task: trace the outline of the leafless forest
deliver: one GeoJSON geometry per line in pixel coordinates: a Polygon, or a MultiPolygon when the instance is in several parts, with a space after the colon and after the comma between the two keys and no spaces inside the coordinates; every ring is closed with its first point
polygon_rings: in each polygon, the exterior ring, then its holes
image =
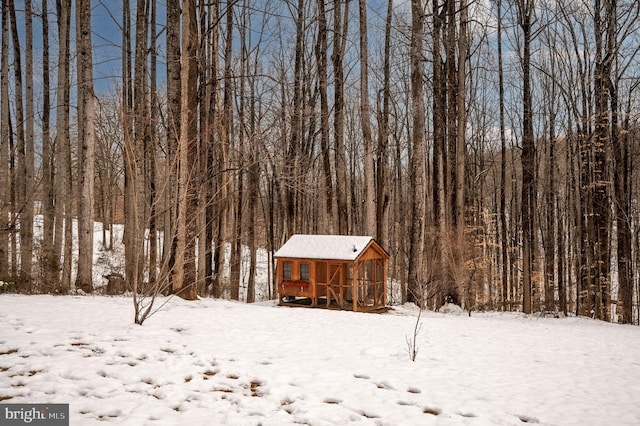
{"type": "Polygon", "coordinates": [[[638,324],[640,244],[640,125],[640,3],[636,0],[412,0],[408,1],[290,0],[122,0],[3,0],[2,4],[0,178],[0,278],[4,289],[26,293],[93,292],[93,239],[100,238],[107,252],[114,244],[111,226],[124,224],[125,266],[121,273],[134,294],[175,293],[190,300],[198,296],[238,298],[240,285],[247,287],[246,302],[255,301],[256,250],[274,251],[293,233],[372,235],[392,255],[388,273],[402,288],[403,299],[435,308],[452,301],[470,310],[518,310],[526,313],[575,314],[610,321],[638,324]],[[95,79],[106,55],[114,72],[109,79],[95,79]],[[242,250],[250,254],[249,276],[240,276],[242,250]],[[115,29],[105,38],[97,28],[106,22],[115,29]],[[72,261],[72,237],[78,237],[78,261],[72,261]],[[42,217],[42,233],[34,234],[34,219],[42,217]],[[103,235],[93,233],[94,221],[104,223],[103,235]],[[226,257],[230,273],[222,275],[226,257]]]}

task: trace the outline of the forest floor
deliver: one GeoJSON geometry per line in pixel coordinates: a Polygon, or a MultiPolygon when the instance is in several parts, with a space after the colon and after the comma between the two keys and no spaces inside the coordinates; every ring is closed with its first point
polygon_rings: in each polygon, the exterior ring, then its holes
{"type": "Polygon", "coordinates": [[[616,325],[582,318],[547,318],[511,313],[464,314],[423,312],[417,340],[418,354],[414,363],[407,353],[418,313],[414,306],[397,306],[383,315],[275,306],[275,301],[250,304],[210,299],[189,302],[176,298],[159,298],[164,306],[141,326],[133,324],[133,305],[130,297],[0,295],[0,403],[69,403],[71,425],[125,424],[130,425],[432,425],[515,425],[529,423],[544,425],[640,425],[640,327],[616,325]]]}

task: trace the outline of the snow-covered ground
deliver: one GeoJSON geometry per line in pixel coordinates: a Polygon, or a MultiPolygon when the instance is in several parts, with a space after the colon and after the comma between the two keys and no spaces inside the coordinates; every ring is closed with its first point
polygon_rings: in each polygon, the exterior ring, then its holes
{"type": "Polygon", "coordinates": [[[0,401],[6,403],[70,403],[70,425],[120,424],[125,425],[346,425],[427,425],[431,424],[510,425],[529,423],[552,425],[640,425],[640,328],[574,318],[555,319],[513,314],[482,314],[466,315],[423,313],[416,362],[409,360],[406,338],[412,336],[417,310],[408,306],[396,307],[385,315],[274,306],[273,302],[253,304],[206,299],[193,302],[172,298],[142,326],[134,325],[132,299],[125,297],[0,295],[0,401]]]}

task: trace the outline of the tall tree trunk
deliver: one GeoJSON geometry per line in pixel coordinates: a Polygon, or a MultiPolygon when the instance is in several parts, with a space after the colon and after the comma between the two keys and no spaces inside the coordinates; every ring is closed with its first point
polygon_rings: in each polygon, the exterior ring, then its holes
{"type": "Polygon", "coordinates": [[[79,189],[80,193],[78,207],[78,266],[75,287],[86,292],[93,292],[93,222],[94,198],[95,118],[93,80],[92,47],[91,42],[91,0],[77,0],[76,7],[76,37],[78,81],[78,167],[79,189]]]}
{"type": "Polygon", "coordinates": [[[56,171],[54,178],[54,191],[56,195],[55,212],[54,249],[52,270],[58,277],[55,284],[56,290],[62,293],[68,292],[70,288],[71,268],[72,210],[72,202],[71,195],[73,191],[71,177],[71,152],[69,128],[70,92],[70,74],[69,70],[70,58],[70,40],[71,0],[59,0],[57,4],[59,51],[58,55],[56,126],[55,147],[56,171]],[[59,275],[61,254],[63,259],[61,276],[59,275]]]}
{"type": "Polygon", "coordinates": [[[24,195],[24,211],[21,217],[21,233],[20,237],[21,259],[21,280],[27,292],[32,291],[33,235],[34,209],[35,193],[34,170],[34,136],[35,130],[34,120],[35,116],[34,112],[33,63],[33,20],[31,0],[25,0],[25,7],[26,44],[25,77],[26,88],[25,95],[25,134],[24,195]]]}
{"type": "Polygon", "coordinates": [[[326,228],[324,232],[332,234],[335,229],[334,211],[333,207],[334,199],[334,191],[331,164],[330,146],[329,109],[327,85],[328,85],[328,65],[327,54],[328,50],[327,33],[327,23],[325,5],[325,0],[318,0],[318,38],[315,51],[318,76],[318,87],[320,94],[320,139],[322,154],[322,160],[324,176],[325,201],[324,212],[324,216],[326,219],[326,228]]]}
{"type": "MultiPolygon", "coordinates": [[[[25,252],[32,244],[33,213],[31,213],[31,223],[23,222],[23,219],[28,220],[30,215],[26,212],[28,207],[27,180],[27,151],[26,146],[24,100],[22,68],[22,54],[16,16],[14,0],[8,0],[13,48],[13,61],[15,92],[15,131],[17,146],[17,162],[16,175],[14,180],[15,188],[15,205],[12,209],[12,223],[19,224],[20,243],[20,265],[18,278],[18,290],[27,291],[29,284],[30,274],[23,270],[25,265],[23,260],[33,254],[25,252]],[[25,245],[21,244],[23,237],[27,240],[25,245]]],[[[12,261],[12,270],[18,267],[15,247],[11,250],[16,261],[12,261]]],[[[13,241],[15,245],[16,238],[14,233],[13,241]]],[[[27,260],[28,264],[31,265],[31,260],[27,260]]]]}
{"type": "Polygon", "coordinates": [[[196,297],[195,232],[197,209],[197,201],[194,184],[195,177],[191,175],[195,161],[197,142],[196,124],[197,114],[197,72],[196,53],[198,41],[195,0],[188,0],[183,3],[182,16],[182,60],[181,95],[181,129],[178,150],[179,159],[178,164],[179,169],[178,190],[178,213],[175,274],[173,284],[173,291],[183,298],[193,301],[196,297]]]}
{"type": "Polygon", "coordinates": [[[619,322],[629,324],[633,323],[633,279],[634,275],[632,257],[631,210],[631,173],[628,131],[623,135],[618,135],[617,130],[613,142],[615,167],[614,171],[617,241],[618,284],[619,288],[618,302],[621,306],[619,310],[619,322]]]}
{"type": "Polygon", "coordinates": [[[334,0],[334,21],[332,54],[331,58],[334,72],[334,129],[336,188],[336,192],[338,223],[338,233],[342,235],[349,233],[347,193],[347,181],[344,139],[344,76],[343,61],[348,28],[349,12],[349,0],[342,0],[334,0]],[[344,18],[340,15],[344,6],[344,18]]]}
{"type": "Polygon", "coordinates": [[[213,241],[215,229],[216,187],[216,179],[217,171],[215,166],[216,142],[218,142],[216,130],[218,108],[217,101],[217,91],[219,90],[218,77],[218,6],[217,1],[210,3],[207,7],[207,28],[211,28],[206,39],[206,55],[207,59],[206,66],[209,71],[206,82],[205,96],[202,108],[207,110],[206,120],[203,124],[206,128],[203,137],[203,146],[206,153],[204,159],[206,182],[206,186],[204,190],[206,199],[205,213],[204,284],[206,294],[213,295],[214,273],[214,266],[213,262],[214,248],[213,241]]]}
{"type": "Polygon", "coordinates": [[[198,49],[198,91],[200,98],[199,119],[201,127],[200,136],[198,182],[198,239],[198,266],[197,270],[198,294],[204,295],[208,293],[207,286],[208,277],[211,273],[211,247],[213,235],[211,233],[212,229],[210,219],[212,191],[211,180],[211,169],[213,165],[211,158],[211,131],[209,118],[211,103],[211,75],[213,71],[211,67],[211,33],[214,27],[211,20],[210,5],[203,0],[199,0],[198,7],[200,11],[200,28],[206,28],[210,30],[204,33],[198,49]]]}
{"type": "Polygon", "coordinates": [[[234,209],[229,209],[230,201],[229,189],[230,179],[229,173],[226,169],[228,166],[230,149],[233,132],[233,79],[232,70],[233,58],[234,4],[228,2],[225,13],[226,19],[226,33],[224,75],[224,86],[222,102],[222,122],[219,130],[221,142],[219,152],[219,162],[225,169],[220,174],[218,185],[220,195],[219,199],[217,247],[214,257],[214,297],[221,297],[223,293],[222,284],[222,279],[227,237],[228,233],[226,229],[234,209]]]}
{"type": "Polygon", "coordinates": [[[497,39],[498,61],[499,101],[499,116],[500,130],[501,152],[501,163],[500,168],[501,172],[499,196],[500,200],[500,226],[501,230],[500,234],[501,254],[502,306],[503,311],[509,310],[507,306],[509,299],[509,269],[508,248],[507,219],[506,191],[507,185],[507,156],[506,141],[505,118],[505,100],[504,77],[502,45],[502,0],[497,0],[497,39]]]}
{"type": "Polygon", "coordinates": [[[407,300],[418,304],[422,308],[425,302],[425,296],[422,291],[424,287],[422,265],[424,244],[425,202],[425,116],[423,96],[423,56],[422,52],[423,40],[423,9],[421,0],[411,0],[411,12],[412,20],[410,49],[411,77],[411,104],[413,116],[412,127],[412,153],[410,161],[410,176],[412,192],[412,202],[408,278],[407,300]]]}
{"type": "Polygon", "coordinates": [[[0,165],[0,279],[8,279],[9,261],[8,263],[9,249],[9,232],[10,230],[8,218],[9,214],[9,206],[10,190],[8,167],[10,130],[9,125],[9,7],[8,2],[2,1],[1,45],[0,104],[1,113],[0,128],[0,158],[2,162],[0,165]]]}
{"type": "MultiPolygon", "coordinates": [[[[222,272],[224,263],[225,237],[227,209],[228,174],[225,170],[227,162],[227,154],[228,150],[226,126],[227,114],[226,105],[221,104],[226,98],[227,82],[231,80],[231,60],[232,26],[226,29],[228,38],[225,48],[225,67],[223,76],[225,80],[225,94],[220,97],[220,79],[217,72],[220,68],[218,51],[219,39],[219,30],[217,25],[213,33],[213,40],[212,51],[213,69],[217,73],[213,76],[212,99],[212,108],[214,112],[211,116],[213,132],[218,141],[214,153],[214,158],[217,164],[223,169],[216,173],[215,184],[215,245],[212,264],[212,296],[221,298],[222,292],[222,272]]],[[[214,2],[213,17],[214,22],[219,22],[219,7],[218,2],[214,2]]]]}
{"type": "Polygon", "coordinates": [[[611,69],[615,54],[604,45],[607,32],[610,1],[605,0],[604,18],[602,2],[598,0],[594,1],[594,14],[595,56],[593,85],[594,103],[594,132],[585,145],[582,154],[583,180],[582,184],[584,213],[586,231],[583,242],[585,253],[581,267],[584,276],[583,281],[587,291],[580,292],[580,314],[594,317],[606,321],[610,320],[609,311],[610,300],[609,253],[609,201],[607,171],[607,147],[611,142],[609,81],[611,77],[611,69]]]}
{"type": "MultiPolygon", "coordinates": [[[[449,290],[446,297],[469,286],[466,268],[467,258],[472,258],[474,253],[466,253],[468,245],[465,240],[465,231],[466,225],[465,212],[466,145],[467,141],[466,134],[467,123],[466,100],[466,68],[469,43],[467,30],[468,12],[467,0],[459,0],[459,31],[457,41],[457,47],[458,53],[455,97],[456,111],[455,119],[456,127],[455,154],[455,197],[454,201],[455,223],[455,232],[457,255],[453,259],[455,263],[454,267],[457,272],[456,288],[449,290]]],[[[472,295],[467,294],[467,310],[471,310],[473,302],[472,295]]],[[[474,250],[472,244],[470,250],[474,250]]]]}
{"type": "MultiPolygon", "coordinates": [[[[256,81],[254,77],[251,77],[249,81],[249,146],[248,171],[247,175],[248,179],[247,230],[247,244],[250,255],[249,270],[247,288],[246,303],[254,303],[256,299],[256,272],[257,266],[256,225],[257,221],[255,215],[258,204],[259,193],[260,165],[259,155],[260,151],[259,129],[256,123],[257,105],[256,81]]],[[[256,75],[258,71],[257,56],[252,70],[248,63],[246,74],[250,77],[256,75]]]]}
{"type": "Polygon", "coordinates": [[[128,187],[126,193],[127,197],[125,202],[128,214],[126,234],[130,252],[129,264],[127,272],[127,278],[134,292],[145,291],[149,289],[142,289],[146,259],[146,254],[144,249],[145,229],[150,227],[150,212],[149,195],[150,191],[149,166],[147,158],[151,156],[152,143],[150,137],[150,115],[148,77],[148,55],[149,9],[151,1],[140,1],[136,4],[135,43],[135,54],[134,63],[133,86],[129,85],[131,100],[133,107],[129,112],[127,120],[129,139],[125,145],[128,149],[126,161],[126,170],[128,187]]]}
{"type": "MultiPolygon", "coordinates": [[[[555,130],[556,126],[556,84],[553,80],[548,83],[547,115],[549,120],[548,127],[548,139],[546,149],[545,167],[546,171],[546,179],[544,191],[544,195],[546,207],[546,215],[544,239],[544,310],[550,312],[556,311],[555,294],[555,286],[556,245],[555,229],[557,205],[556,196],[556,175],[555,170],[557,166],[556,162],[555,147],[558,142],[556,136],[555,130]]],[[[555,62],[552,61],[550,65],[550,71],[552,79],[556,77],[555,72],[555,62]]]]}
{"type": "MultiPolygon", "coordinates": [[[[444,28],[446,10],[439,0],[432,0],[433,26],[433,131],[434,146],[433,151],[433,207],[436,227],[437,255],[432,256],[438,268],[433,274],[438,280],[438,286],[442,289],[449,278],[448,266],[450,257],[449,230],[450,219],[449,215],[451,204],[447,202],[447,173],[446,154],[447,148],[446,144],[447,102],[445,63],[442,53],[442,39],[444,28]]],[[[435,288],[434,294],[439,289],[435,288]]]]}
{"type": "Polygon", "coordinates": [[[157,135],[156,135],[158,112],[157,83],[157,53],[156,48],[157,38],[156,19],[157,9],[156,2],[151,2],[150,19],[150,65],[149,76],[150,80],[149,97],[149,141],[145,155],[145,161],[147,172],[148,192],[149,217],[148,221],[149,237],[149,261],[148,272],[149,276],[148,281],[151,289],[156,290],[158,259],[157,216],[157,207],[158,201],[156,185],[157,161],[156,155],[157,149],[156,145],[157,135]]]}
{"type": "Polygon", "coordinates": [[[391,96],[390,87],[390,81],[391,67],[390,63],[391,51],[391,35],[393,12],[393,1],[389,0],[387,4],[387,11],[385,25],[385,34],[383,72],[382,107],[378,106],[378,127],[379,125],[376,165],[376,206],[377,232],[376,239],[383,247],[388,248],[389,244],[388,226],[389,226],[389,177],[390,173],[389,168],[389,157],[388,147],[390,135],[389,125],[391,96]]]}
{"type": "Polygon", "coordinates": [[[376,225],[376,211],[375,198],[376,194],[375,185],[373,144],[370,120],[369,92],[368,71],[369,66],[368,55],[368,51],[369,47],[367,30],[367,4],[366,0],[359,0],[360,58],[360,108],[364,155],[363,160],[365,191],[364,203],[365,235],[377,236],[376,225]]]}
{"type": "MultiPolygon", "coordinates": [[[[240,288],[242,280],[241,276],[242,254],[242,248],[244,237],[244,214],[243,210],[244,206],[244,171],[245,149],[244,144],[246,132],[245,117],[245,86],[246,78],[241,77],[237,86],[238,106],[238,121],[241,125],[238,134],[238,144],[236,151],[235,195],[234,224],[232,238],[232,249],[230,255],[230,281],[231,299],[236,300],[240,300],[240,288]]],[[[241,48],[240,61],[240,70],[243,75],[246,71],[247,56],[246,47],[246,35],[245,16],[246,10],[243,10],[239,17],[241,21],[238,26],[240,33],[240,44],[241,48]]]]}
{"type": "Polygon", "coordinates": [[[164,221],[163,259],[162,263],[163,269],[161,276],[168,275],[171,282],[173,282],[175,262],[175,255],[178,205],[176,191],[178,184],[178,148],[181,129],[181,71],[180,48],[180,0],[168,0],[166,12],[167,87],[167,139],[169,166],[169,183],[166,189],[166,197],[169,203],[164,221]]]}
{"type": "Polygon", "coordinates": [[[531,54],[530,49],[532,25],[531,20],[534,8],[532,0],[521,0],[518,6],[519,24],[523,32],[523,52],[522,57],[523,79],[523,135],[521,161],[522,165],[522,207],[521,212],[523,256],[523,313],[532,313],[532,280],[535,258],[534,240],[536,235],[533,225],[536,212],[535,157],[535,143],[534,139],[530,67],[531,54]]]}
{"type": "MultiPolygon", "coordinates": [[[[616,212],[618,284],[618,289],[619,316],[619,322],[629,324],[633,323],[633,281],[634,275],[632,257],[631,208],[632,202],[631,174],[632,174],[630,149],[629,126],[627,121],[623,125],[624,131],[621,135],[619,121],[618,76],[608,76],[607,80],[611,104],[611,141],[614,157],[614,192],[616,212]]],[[[609,0],[606,5],[607,37],[606,53],[608,57],[618,55],[617,28],[617,0],[609,0]]]]}
{"type": "Polygon", "coordinates": [[[148,202],[149,184],[147,161],[150,149],[150,121],[148,74],[148,56],[149,8],[151,1],[147,0],[139,0],[136,5],[135,42],[135,50],[132,99],[133,105],[131,127],[133,138],[129,144],[131,149],[129,156],[131,163],[129,168],[131,172],[131,199],[127,201],[130,205],[135,223],[126,233],[131,237],[130,242],[135,251],[133,255],[137,258],[133,261],[135,269],[129,279],[135,291],[148,291],[142,288],[144,284],[144,272],[146,264],[145,238],[146,228],[148,229],[150,215],[148,202]]]}
{"type": "Polygon", "coordinates": [[[136,295],[139,289],[142,265],[140,230],[142,226],[140,220],[141,214],[140,209],[142,192],[140,188],[141,182],[139,159],[143,135],[136,131],[140,126],[140,119],[136,114],[142,115],[144,110],[138,110],[145,105],[140,105],[141,89],[142,69],[145,63],[143,58],[146,47],[143,40],[146,33],[145,6],[147,2],[143,0],[136,5],[135,63],[134,68],[135,84],[132,80],[131,59],[131,21],[128,1],[125,1],[123,33],[123,104],[122,108],[124,133],[123,147],[125,192],[124,197],[124,212],[125,228],[124,235],[125,257],[125,276],[128,284],[136,295]]]}
{"type": "Polygon", "coordinates": [[[295,13],[294,20],[296,32],[294,59],[292,104],[291,111],[289,143],[287,149],[287,159],[285,164],[286,176],[288,183],[285,188],[286,212],[286,235],[289,236],[299,231],[298,226],[298,215],[302,214],[297,209],[298,198],[301,191],[301,177],[302,145],[303,97],[303,73],[305,37],[304,26],[304,0],[298,0],[296,9],[291,12],[295,13]]]}
{"type": "Polygon", "coordinates": [[[49,33],[48,0],[42,0],[42,29],[43,51],[43,79],[42,144],[42,188],[43,220],[42,253],[43,276],[44,282],[41,288],[46,291],[51,291],[55,278],[55,270],[52,270],[53,246],[55,219],[54,202],[55,198],[53,181],[54,181],[55,164],[54,162],[55,148],[51,142],[50,127],[50,90],[49,53],[49,33]]]}

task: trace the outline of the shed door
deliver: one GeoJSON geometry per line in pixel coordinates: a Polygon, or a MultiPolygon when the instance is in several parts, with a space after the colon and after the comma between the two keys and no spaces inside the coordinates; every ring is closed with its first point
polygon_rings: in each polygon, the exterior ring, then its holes
{"type": "Polygon", "coordinates": [[[341,308],[344,308],[345,294],[345,290],[344,269],[342,264],[331,264],[330,262],[329,267],[328,290],[327,305],[330,305],[333,299],[341,308]]]}

